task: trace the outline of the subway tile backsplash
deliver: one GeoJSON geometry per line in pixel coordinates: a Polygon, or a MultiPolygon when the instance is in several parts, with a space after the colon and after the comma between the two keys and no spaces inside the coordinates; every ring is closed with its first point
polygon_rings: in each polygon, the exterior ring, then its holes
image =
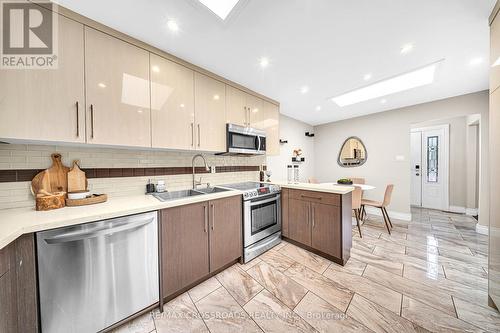
{"type": "MultiPolygon", "coordinates": [[[[89,189],[95,193],[106,193],[111,197],[144,194],[145,185],[150,178],[153,182],[164,179],[169,190],[185,189],[191,187],[192,181],[191,174],[166,174],[165,170],[172,172],[178,168],[191,167],[192,158],[197,152],[156,151],[152,150],[123,149],[92,147],[82,147],[39,145],[22,145],[0,144],[0,209],[27,207],[34,207],[34,200],[30,190],[30,178],[34,171],[46,169],[52,164],[50,155],[55,152],[61,153],[64,166],[71,166],[73,160],[80,159],[80,166],[84,169],[91,169],[95,172],[100,169],[112,174],[109,178],[89,178],[89,189]],[[130,176],[131,169],[140,170],[140,168],[148,169],[151,176],[130,176]],[[12,173],[15,173],[16,181],[12,181],[12,173]],[[113,173],[119,174],[113,177],[113,173]],[[128,177],[119,177],[124,175],[128,177]]],[[[265,156],[242,157],[238,156],[219,156],[211,154],[204,154],[209,164],[217,167],[218,173],[212,174],[205,173],[197,175],[197,178],[202,177],[202,182],[214,185],[233,182],[258,180],[259,174],[256,167],[266,163],[265,156]],[[246,166],[255,168],[243,168],[246,166]]],[[[201,166],[201,161],[197,161],[197,166],[201,166]]]]}

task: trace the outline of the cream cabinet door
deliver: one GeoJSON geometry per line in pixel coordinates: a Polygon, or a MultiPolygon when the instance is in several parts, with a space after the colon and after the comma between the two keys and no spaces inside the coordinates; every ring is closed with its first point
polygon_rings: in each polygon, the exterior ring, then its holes
{"type": "Polygon", "coordinates": [[[263,129],[265,128],[264,123],[264,107],[263,100],[255,96],[246,93],[247,106],[248,110],[248,126],[254,128],[263,129]]]}
{"type": "Polygon", "coordinates": [[[187,150],[195,148],[195,143],[194,84],[194,71],[151,53],[150,57],[151,65],[151,105],[152,147],[157,148],[182,149],[187,150]]]}
{"type": "Polygon", "coordinates": [[[226,85],[226,122],[242,126],[248,126],[248,113],[246,93],[238,89],[228,85],[226,85]]]}
{"type": "Polygon", "coordinates": [[[226,85],[223,83],[207,76],[196,72],[195,77],[195,118],[196,126],[195,130],[196,144],[196,149],[206,151],[221,152],[226,150],[226,85]]]}
{"type": "Polygon", "coordinates": [[[490,59],[491,63],[490,86],[490,91],[493,91],[500,87],[500,15],[497,15],[496,19],[492,23],[490,32],[491,36],[491,54],[490,59]]]}
{"type": "Polygon", "coordinates": [[[263,104],[264,105],[263,110],[264,118],[263,122],[266,133],[266,155],[280,155],[280,146],[279,139],[280,141],[279,132],[279,108],[277,105],[264,101],[263,104]]]}
{"type": "Polygon", "coordinates": [[[142,49],[85,26],[85,62],[86,84],[87,118],[87,143],[97,144],[144,147],[151,147],[150,89],[149,70],[149,53],[142,49]]]}
{"type": "Polygon", "coordinates": [[[19,69],[0,70],[0,138],[5,140],[14,139],[72,142],[85,142],[84,55],[83,25],[59,15],[58,20],[58,69],[19,69]]]}

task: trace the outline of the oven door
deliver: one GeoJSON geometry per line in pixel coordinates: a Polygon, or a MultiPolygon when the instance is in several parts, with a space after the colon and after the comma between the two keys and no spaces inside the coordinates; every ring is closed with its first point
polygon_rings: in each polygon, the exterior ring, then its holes
{"type": "Polygon", "coordinates": [[[244,247],[246,247],[281,230],[281,207],[280,194],[274,194],[272,195],[247,201],[244,201],[244,247]]]}

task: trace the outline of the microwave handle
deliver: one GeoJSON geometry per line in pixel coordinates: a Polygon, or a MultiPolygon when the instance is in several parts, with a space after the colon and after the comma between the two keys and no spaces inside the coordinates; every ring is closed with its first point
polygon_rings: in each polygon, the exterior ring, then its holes
{"type": "Polygon", "coordinates": [[[257,135],[257,139],[258,143],[257,152],[259,152],[260,154],[261,148],[261,137],[257,135]]]}

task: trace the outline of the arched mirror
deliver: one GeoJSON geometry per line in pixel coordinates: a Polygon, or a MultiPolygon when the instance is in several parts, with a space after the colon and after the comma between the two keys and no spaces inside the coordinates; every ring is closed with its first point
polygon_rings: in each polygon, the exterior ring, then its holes
{"type": "Polygon", "coordinates": [[[340,150],[338,158],[338,164],[342,167],[355,167],[363,165],[367,159],[367,152],[365,147],[362,141],[357,137],[352,136],[346,139],[343,144],[340,150]]]}

